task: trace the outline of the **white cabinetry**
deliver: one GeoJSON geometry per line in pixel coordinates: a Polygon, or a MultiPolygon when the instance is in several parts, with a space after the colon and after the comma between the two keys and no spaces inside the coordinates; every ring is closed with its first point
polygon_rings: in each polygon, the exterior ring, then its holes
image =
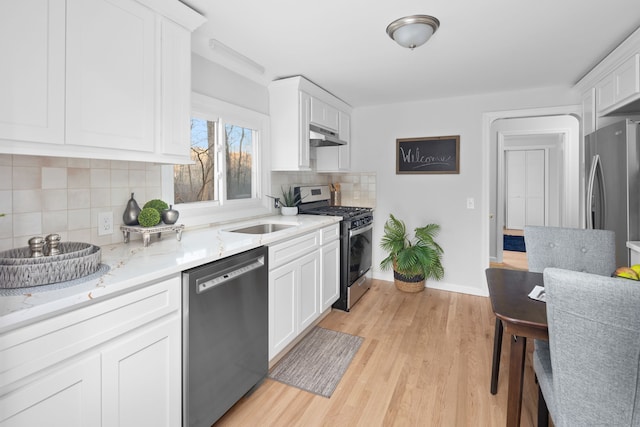
{"type": "Polygon", "coordinates": [[[271,360],[291,342],[320,315],[320,266],[319,233],[315,231],[285,242],[269,246],[269,359],[271,360]]]}
{"type": "Polygon", "coordinates": [[[349,114],[339,111],[339,132],[340,138],[348,144],[339,146],[323,147],[316,148],[316,165],[317,171],[325,172],[346,171],[350,171],[350,153],[351,147],[350,130],[351,126],[349,114]]]}
{"type": "Polygon", "coordinates": [[[583,126],[583,135],[590,134],[596,130],[596,111],[595,100],[596,98],[595,93],[596,91],[594,87],[584,93],[582,98],[583,120],[582,122],[583,126]]]}
{"type": "Polygon", "coordinates": [[[9,139],[33,141],[40,141],[53,144],[62,144],[64,140],[64,113],[65,91],[64,85],[65,61],[65,1],[55,0],[0,1],[0,52],[2,59],[0,70],[0,93],[2,97],[0,104],[0,139],[9,139]]]}
{"type": "Polygon", "coordinates": [[[338,223],[320,230],[321,256],[321,276],[320,280],[321,286],[320,299],[321,303],[320,312],[323,312],[331,307],[334,302],[338,300],[340,290],[339,285],[340,275],[339,277],[340,256],[339,233],[339,227],[338,223]]]}
{"type": "Polygon", "coordinates": [[[158,425],[171,426],[181,424],[181,357],[180,276],[175,276],[149,286],[30,325],[7,332],[0,336],[0,358],[3,362],[3,369],[0,373],[0,425],[22,426],[42,425],[46,419],[46,425],[85,426],[158,425]]]}
{"type": "Polygon", "coordinates": [[[338,131],[339,129],[339,113],[337,109],[318,99],[312,97],[311,100],[310,122],[331,130],[338,131]]]}
{"type": "Polygon", "coordinates": [[[271,137],[272,154],[271,161],[272,170],[310,170],[309,149],[309,126],[311,106],[311,98],[306,92],[299,90],[297,82],[290,79],[274,81],[269,87],[270,97],[271,137]]]}
{"type": "Polygon", "coordinates": [[[171,20],[165,18],[161,19],[161,80],[162,84],[161,93],[161,142],[160,153],[168,155],[183,156],[190,151],[191,83],[191,33],[171,20]]]}
{"type": "Polygon", "coordinates": [[[626,116],[640,114],[640,29],[638,29],[586,75],[576,86],[583,94],[583,130],[586,135],[616,120],[614,116],[626,116]]]}
{"type": "Polygon", "coordinates": [[[0,7],[0,55],[5,59],[0,75],[0,90],[7,95],[0,106],[0,153],[180,163],[189,162],[189,123],[188,118],[190,90],[190,32],[204,22],[205,18],[183,4],[141,0],[27,0],[20,2],[3,2],[0,7]],[[20,48],[16,49],[15,40],[20,40],[20,48]]]}
{"type": "MultiPolygon", "coordinates": [[[[310,159],[309,132],[309,124],[314,123],[339,132],[340,139],[349,139],[350,126],[349,122],[351,107],[301,76],[273,81],[269,86],[271,128],[272,170],[293,171],[310,170],[313,165],[310,159]]],[[[315,148],[317,155],[325,150],[332,153],[328,160],[318,160],[324,167],[325,163],[331,164],[331,170],[346,170],[349,166],[349,149],[347,145],[340,147],[321,147],[315,148]]]]}
{"type": "Polygon", "coordinates": [[[598,112],[601,113],[615,104],[623,103],[626,100],[636,95],[640,94],[640,54],[636,53],[625,61],[612,72],[601,80],[596,87],[598,112]]]}
{"type": "Polygon", "coordinates": [[[155,323],[150,327],[136,332],[106,347],[102,354],[102,412],[103,426],[139,426],[146,425],[171,427],[181,424],[181,360],[180,356],[181,342],[181,319],[177,316],[173,316],[155,323]]]}
{"type": "Polygon", "coordinates": [[[155,13],[137,2],[129,0],[67,0],[67,77],[66,142],[70,144],[150,152],[154,150],[154,124],[156,40],[155,27],[155,13]]]}
{"type": "Polygon", "coordinates": [[[43,375],[39,375],[32,381],[10,393],[0,396],[0,425],[7,426],[25,427],[43,425],[72,427],[101,426],[100,385],[100,356],[95,354],[67,364],[60,368],[43,375]]]}

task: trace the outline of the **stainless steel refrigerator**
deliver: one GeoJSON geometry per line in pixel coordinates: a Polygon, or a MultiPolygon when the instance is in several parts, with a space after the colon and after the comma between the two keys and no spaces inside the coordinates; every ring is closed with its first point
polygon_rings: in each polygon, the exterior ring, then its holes
{"type": "Polygon", "coordinates": [[[640,240],[640,178],[639,169],[640,161],[638,145],[640,139],[638,122],[627,119],[602,128],[585,137],[586,193],[586,228],[613,230],[616,234],[616,265],[621,266],[629,265],[630,257],[626,242],[640,240]]]}

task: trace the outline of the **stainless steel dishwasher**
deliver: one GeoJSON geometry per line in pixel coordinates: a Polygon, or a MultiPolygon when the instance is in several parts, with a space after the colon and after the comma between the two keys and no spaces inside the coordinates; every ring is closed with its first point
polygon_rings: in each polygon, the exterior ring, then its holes
{"type": "Polygon", "coordinates": [[[183,272],[182,278],[183,290],[183,426],[204,426],[209,427],[250,390],[264,379],[268,372],[268,282],[267,247],[261,247],[183,272]]]}

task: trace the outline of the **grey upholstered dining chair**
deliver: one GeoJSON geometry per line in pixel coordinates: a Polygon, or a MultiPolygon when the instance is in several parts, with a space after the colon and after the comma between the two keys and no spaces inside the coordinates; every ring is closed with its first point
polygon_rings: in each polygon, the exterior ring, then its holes
{"type": "MultiPolygon", "coordinates": [[[[532,226],[526,226],[524,230],[525,244],[529,271],[536,272],[541,272],[548,267],[554,267],[606,276],[610,276],[616,270],[615,259],[615,235],[614,231],[604,230],[532,226]]],[[[503,329],[502,322],[496,317],[491,379],[491,393],[496,395],[498,381],[503,329]]]]}
{"type": "Polygon", "coordinates": [[[535,346],[533,360],[540,393],[538,426],[547,426],[549,413],[556,426],[640,426],[640,283],[629,280],[551,268],[544,271],[549,339],[549,346],[535,346]]]}

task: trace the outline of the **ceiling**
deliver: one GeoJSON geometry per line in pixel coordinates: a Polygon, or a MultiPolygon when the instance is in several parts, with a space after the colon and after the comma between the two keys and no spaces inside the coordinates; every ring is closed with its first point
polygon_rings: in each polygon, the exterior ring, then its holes
{"type": "MultiPolygon", "coordinates": [[[[283,77],[302,75],[354,107],[550,86],[572,86],[640,25],[640,8],[637,0],[586,1],[582,0],[431,0],[401,0],[378,2],[367,0],[180,0],[208,18],[208,22],[194,33],[194,37],[207,41],[213,38],[264,67],[262,74],[232,58],[226,60],[235,71],[262,83],[283,77]],[[402,48],[389,38],[385,31],[388,24],[398,18],[412,14],[425,14],[437,17],[441,23],[440,28],[426,44],[413,50],[402,48]]],[[[209,57],[206,41],[199,53],[209,57]]]]}

